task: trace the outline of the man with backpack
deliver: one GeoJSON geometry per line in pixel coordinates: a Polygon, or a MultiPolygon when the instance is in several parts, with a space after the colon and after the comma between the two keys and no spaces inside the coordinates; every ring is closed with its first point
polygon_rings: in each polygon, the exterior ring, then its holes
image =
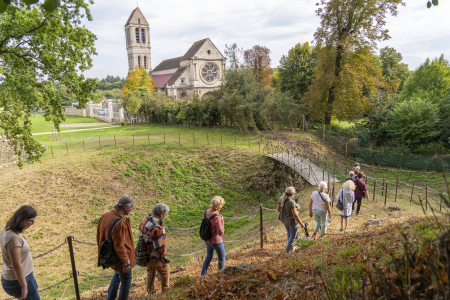
{"type": "Polygon", "coordinates": [[[99,249],[98,258],[98,266],[105,268],[110,267],[115,271],[108,290],[108,300],[112,300],[117,298],[117,294],[120,286],[119,300],[124,300],[128,299],[129,292],[131,287],[132,275],[131,269],[136,265],[135,259],[134,244],[130,222],[127,216],[131,211],[135,202],[131,196],[124,194],[119,200],[114,209],[103,214],[98,223],[96,240],[99,249]]]}

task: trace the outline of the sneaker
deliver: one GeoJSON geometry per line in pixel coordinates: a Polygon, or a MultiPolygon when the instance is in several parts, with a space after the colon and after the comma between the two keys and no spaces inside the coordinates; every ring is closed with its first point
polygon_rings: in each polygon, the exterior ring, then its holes
{"type": "Polygon", "coordinates": [[[340,231],[344,231],[342,227],[341,229],[338,230],[340,231]]]}
{"type": "Polygon", "coordinates": [[[315,240],[316,238],[316,236],[317,232],[314,232],[312,236],[312,239],[315,240]]]}
{"type": "Polygon", "coordinates": [[[355,215],[357,216],[361,216],[361,214],[359,213],[357,214],[355,215]]]}

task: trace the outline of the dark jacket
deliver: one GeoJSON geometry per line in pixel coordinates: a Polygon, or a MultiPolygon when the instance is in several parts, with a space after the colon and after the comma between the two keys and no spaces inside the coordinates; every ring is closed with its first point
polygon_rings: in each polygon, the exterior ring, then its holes
{"type": "MultiPolygon", "coordinates": [[[[130,222],[129,218],[114,209],[103,214],[98,223],[97,234],[96,238],[98,247],[99,249],[102,242],[107,239],[109,227],[113,220],[118,217],[122,217],[123,219],[118,221],[115,225],[112,231],[112,238],[115,251],[121,262],[115,265],[111,266],[111,268],[117,271],[123,271],[123,264],[129,261],[133,268],[136,264],[134,248],[134,244],[130,222]]],[[[98,255],[98,266],[101,266],[100,262],[100,258],[98,255]]]]}

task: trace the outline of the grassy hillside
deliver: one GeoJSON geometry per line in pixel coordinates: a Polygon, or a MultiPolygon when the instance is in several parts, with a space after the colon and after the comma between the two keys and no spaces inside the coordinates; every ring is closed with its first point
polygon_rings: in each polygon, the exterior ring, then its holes
{"type": "MultiPolygon", "coordinates": [[[[120,196],[125,193],[132,195],[137,203],[130,216],[134,234],[138,233],[138,224],[155,203],[163,202],[169,205],[172,214],[166,219],[166,225],[174,228],[195,226],[200,223],[202,211],[208,207],[210,199],[215,195],[222,195],[227,201],[222,213],[228,217],[246,215],[258,208],[260,203],[268,207],[274,208],[273,198],[282,191],[287,184],[295,184],[300,190],[304,183],[294,175],[285,172],[283,168],[275,168],[272,162],[262,157],[259,153],[238,148],[198,146],[154,143],[149,145],[123,146],[119,149],[112,149],[84,152],[80,149],[71,151],[69,156],[58,153],[53,160],[50,155],[44,157],[41,164],[26,165],[22,171],[14,167],[0,171],[2,191],[0,200],[4,207],[0,220],[3,225],[16,208],[24,204],[34,205],[39,214],[35,225],[23,235],[30,243],[33,256],[43,253],[64,242],[65,237],[72,235],[77,240],[94,243],[97,222],[102,213],[112,208],[120,196]]],[[[43,257],[35,259],[35,275],[41,289],[67,278],[71,269],[67,244],[43,257]]],[[[184,254],[203,249],[204,245],[198,243],[197,230],[179,232],[168,230],[168,254],[184,254]]],[[[96,267],[96,247],[75,242],[75,256],[78,270],[83,274],[100,276],[111,275],[111,270],[104,271],[96,267]]],[[[256,232],[259,225],[258,218],[246,218],[233,221],[226,220],[225,240],[236,240],[256,232]]],[[[74,293],[72,281],[67,282],[42,294],[46,296],[58,298],[69,297],[74,293]]],[[[80,278],[82,292],[106,284],[110,279],[98,279],[80,278]]],[[[201,254],[184,258],[171,258],[172,268],[201,258],[201,254]]],[[[143,268],[136,270],[136,277],[142,276],[143,268]]],[[[228,249],[233,248],[235,244],[228,244],[228,249]]]]}

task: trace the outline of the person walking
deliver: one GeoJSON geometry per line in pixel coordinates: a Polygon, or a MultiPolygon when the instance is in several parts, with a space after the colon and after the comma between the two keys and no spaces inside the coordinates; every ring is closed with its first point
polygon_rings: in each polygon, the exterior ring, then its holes
{"type": "Polygon", "coordinates": [[[166,245],[166,236],[163,224],[163,219],[169,215],[170,209],[166,204],[160,203],[153,207],[152,214],[149,214],[144,218],[139,227],[140,234],[144,239],[146,245],[146,249],[150,259],[146,267],[147,271],[147,278],[146,287],[149,294],[154,292],[154,283],[157,272],[161,282],[162,292],[165,292],[169,287],[170,268],[169,261],[165,255],[166,245]]]}
{"type": "Polygon", "coordinates": [[[3,258],[3,268],[1,272],[1,281],[3,289],[8,295],[21,300],[39,300],[38,286],[33,275],[34,265],[30,251],[30,247],[26,240],[20,235],[26,230],[30,228],[34,223],[37,216],[36,210],[32,207],[28,205],[24,205],[19,208],[7,222],[1,233],[1,250],[3,258]]]}
{"type": "Polygon", "coordinates": [[[353,171],[350,171],[349,173],[349,177],[344,179],[346,180],[345,181],[351,180],[350,181],[354,179],[354,175],[355,176],[353,171]]]}
{"type": "Polygon", "coordinates": [[[223,216],[219,213],[225,203],[225,199],[219,196],[214,196],[210,203],[210,208],[203,213],[203,218],[209,219],[215,214],[217,215],[210,220],[211,226],[211,231],[212,235],[210,240],[205,242],[207,249],[207,254],[203,263],[200,276],[202,277],[206,276],[207,272],[215,251],[218,257],[218,269],[221,270],[224,268],[225,262],[225,251],[224,244],[222,238],[225,231],[224,228],[224,223],[223,216]]]}
{"type": "Polygon", "coordinates": [[[320,181],[318,190],[312,193],[310,202],[309,207],[310,213],[310,217],[314,216],[316,223],[312,237],[315,239],[318,232],[320,228],[321,233],[321,237],[325,235],[327,230],[327,214],[329,217],[329,221],[331,224],[331,211],[330,206],[331,200],[329,196],[324,192],[327,188],[327,183],[323,181],[320,181]]]}
{"type": "Polygon", "coordinates": [[[288,253],[292,250],[296,251],[293,245],[294,241],[297,236],[298,225],[296,224],[296,220],[302,228],[306,228],[304,224],[301,220],[298,215],[297,206],[292,198],[296,191],[294,187],[288,187],[283,195],[279,201],[277,205],[277,209],[279,213],[278,219],[284,224],[287,232],[287,245],[285,249],[286,253],[288,253]]]}
{"type": "Polygon", "coordinates": [[[347,230],[347,226],[348,226],[349,219],[352,213],[352,206],[355,200],[354,192],[355,188],[355,184],[350,179],[343,184],[343,188],[339,191],[336,199],[344,204],[343,205],[343,210],[340,210],[341,224],[341,226],[340,231],[344,231],[344,234],[347,230]]]}
{"type": "MultiPolygon", "coordinates": [[[[120,284],[119,300],[124,300],[128,299],[132,278],[132,269],[136,263],[135,259],[134,244],[130,222],[128,217],[134,205],[134,201],[132,197],[126,194],[124,194],[118,201],[113,210],[107,212],[103,214],[98,223],[96,241],[97,241],[98,249],[100,249],[101,243],[107,239],[109,229],[111,224],[116,218],[120,217],[122,218],[113,227],[111,235],[115,252],[119,258],[120,262],[115,265],[109,266],[115,271],[109,286],[107,299],[112,300],[116,299],[120,284]]],[[[100,253],[98,256],[98,267],[102,266],[100,262],[100,253]]]]}
{"type": "Polygon", "coordinates": [[[353,182],[355,185],[355,189],[354,191],[357,204],[356,216],[360,216],[360,211],[363,197],[367,197],[368,199],[368,192],[367,187],[363,180],[363,175],[360,171],[357,176],[357,179],[354,179],[353,182]]]}

